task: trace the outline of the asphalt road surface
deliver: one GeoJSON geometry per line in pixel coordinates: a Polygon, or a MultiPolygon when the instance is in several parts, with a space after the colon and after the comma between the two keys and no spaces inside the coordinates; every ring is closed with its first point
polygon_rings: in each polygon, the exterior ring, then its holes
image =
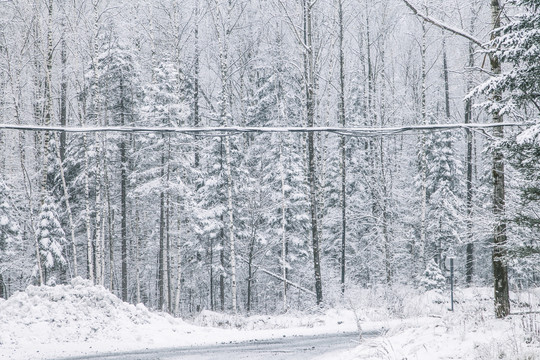
{"type": "MultiPolygon", "coordinates": [[[[256,360],[268,359],[273,360],[311,359],[326,353],[353,348],[358,344],[358,333],[344,333],[342,334],[332,334],[328,335],[287,337],[276,339],[214,345],[208,346],[172,348],[116,353],[107,353],[95,355],[65,358],[61,360],[95,360],[99,359],[108,360],[206,360],[214,359],[218,360],[239,360],[243,359],[256,360]]],[[[379,333],[364,333],[363,337],[374,337],[379,333]]]]}

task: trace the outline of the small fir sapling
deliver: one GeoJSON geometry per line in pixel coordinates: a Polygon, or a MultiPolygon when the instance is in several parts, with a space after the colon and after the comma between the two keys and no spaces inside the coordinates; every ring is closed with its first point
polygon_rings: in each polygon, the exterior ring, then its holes
{"type": "Polygon", "coordinates": [[[428,264],[425,270],[420,278],[419,285],[427,291],[432,290],[442,291],[446,285],[446,280],[441,270],[434,260],[431,260],[428,264]]]}

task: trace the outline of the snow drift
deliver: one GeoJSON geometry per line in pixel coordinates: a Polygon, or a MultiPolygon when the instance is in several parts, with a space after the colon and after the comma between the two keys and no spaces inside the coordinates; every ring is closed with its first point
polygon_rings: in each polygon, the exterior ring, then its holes
{"type": "Polygon", "coordinates": [[[142,304],[135,306],[124,302],[101,286],[93,286],[90,281],[79,278],[74,278],[69,285],[47,286],[30,286],[23,292],[17,293],[7,300],[0,303],[0,345],[14,345],[21,341],[38,343],[86,341],[91,340],[118,338],[130,333],[136,333],[135,329],[145,324],[180,325],[182,321],[165,314],[152,313],[142,304]]]}

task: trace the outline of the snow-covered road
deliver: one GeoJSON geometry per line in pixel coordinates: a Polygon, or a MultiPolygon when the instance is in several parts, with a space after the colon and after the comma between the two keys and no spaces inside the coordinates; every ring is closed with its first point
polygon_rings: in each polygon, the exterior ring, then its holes
{"type": "MultiPolygon", "coordinates": [[[[313,336],[286,337],[277,339],[255,341],[207,346],[158,349],[131,352],[113,353],[64,358],[61,360],[85,360],[96,359],[119,360],[155,360],[162,359],[173,360],[177,359],[188,360],[216,359],[225,360],[256,359],[273,359],[277,360],[325,358],[326,354],[353,348],[358,345],[358,333],[343,333],[341,334],[333,334],[313,336]]],[[[364,337],[376,337],[378,333],[363,333],[364,337]]]]}

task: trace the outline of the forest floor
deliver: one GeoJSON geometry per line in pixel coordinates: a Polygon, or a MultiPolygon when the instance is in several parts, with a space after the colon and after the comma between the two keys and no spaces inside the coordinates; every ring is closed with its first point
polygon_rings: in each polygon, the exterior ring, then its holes
{"type": "Polygon", "coordinates": [[[422,294],[410,288],[387,290],[361,290],[356,293],[351,292],[348,306],[305,312],[294,312],[273,316],[234,316],[205,311],[189,322],[151,311],[141,305],[136,306],[125,303],[102,287],[94,286],[78,277],[69,285],[50,287],[30,287],[6,300],[0,300],[0,360],[54,359],[71,356],[80,356],[150,349],[236,343],[238,342],[301,336],[358,332],[358,322],[364,333],[381,332],[381,337],[367,337],[350,347],[317,356],[319,360],[388,359],[396,360],[479,359],[500,359],[525,360],[540,359],[540,314],[533,313],[540,308],[540,288],[512,295],[513,312],[534,312],[510,316],[503,321],[493,318],[491,288],[470,288],[455,292],[455,312],[449,312],[448,295],[432,291],[422,294]]]}

